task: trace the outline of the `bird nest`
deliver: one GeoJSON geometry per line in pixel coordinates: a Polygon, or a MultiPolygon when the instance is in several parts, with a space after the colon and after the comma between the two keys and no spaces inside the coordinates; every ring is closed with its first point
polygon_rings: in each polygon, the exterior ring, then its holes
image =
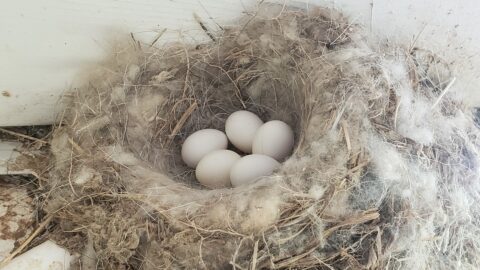
{"type": "Polygon", "coordinates": [[[479,239],[480,205],[478,130],[468,109],[446,92],[453,85],[453,74],[440,58],[423,50],[395,48],[371,44],[361,30],[334,11],[320,8],[301,9],[264,4],[253,14],[247,15],[217,35],[208,32],[212,40],[203,44],[189,45],[177,43],[160,46],[119,45],[108,59],[91,69],[84,85],[67,96],[67,107],[51,140],[51,167],[43,209],[56,224],[49,234],[80,255],[75,265],[84,269],[215,269],[473,269],[479,265],[480,243],[479,239]],[[251,185],[225,189],[208,189],[195,182],[194,173],[181,162],[180,146],[189,134],[203,128],[223,129],[227,116],[236,110],[250,110],[265,120],[279,119],[287,123],[295,130],[295,151],[279,169],[251,185]]]}

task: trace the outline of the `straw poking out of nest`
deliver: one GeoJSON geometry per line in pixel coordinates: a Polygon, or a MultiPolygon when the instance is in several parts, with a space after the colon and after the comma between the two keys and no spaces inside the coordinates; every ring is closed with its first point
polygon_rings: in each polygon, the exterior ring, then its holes
{"type": "Polygon", "coordinates": [[[287,268],[304,269],[472,269],[480,263],[479,217],[479,174],[478,131],[467,108],[452,99],[448,91],[453,77],[447,65],[426,51],[379,48],[369,43],[359,30],[334,11],[316,8],[309,11],[264,4],[258,11],[241,19],[236,26],[227,28],[210,43],[197,45],[173,44],[159,48],[127,46],[94,69],[84,87],[72,92],[68,108],[51,141],[52,163],[44,209],[56,221],[50,235],[57,239],[78,239],[62,243],[81,254],[76,266],[106,269],[283,269],[287,268]],[[296,129],[295,153],[273,174],[250,186],[229,189],[209,190],[197,185],[192,172],[180,160],[180,144],[194,130],[210,127],[222,129],[227,115],[241,109],[253,111],[266,120],[281,119],[296,129]]]}

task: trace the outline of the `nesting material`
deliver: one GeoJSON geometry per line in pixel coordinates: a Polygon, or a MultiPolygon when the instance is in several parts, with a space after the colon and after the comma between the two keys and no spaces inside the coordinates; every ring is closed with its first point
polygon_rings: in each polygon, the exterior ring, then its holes
{"type": "Polygon", "coordinates": [[[453,99],[447,88],[453,78],[448,66],[438,64],[434,79],[424,66],[425,51],[372,45],[359,29],[334,11],[310,7],[309,11],[282,6],[262,5],[259,9],[241,19],[236,26],[225,28],[211,42],[192,46],[179,43],[158,48],[136,44],[117,48],[109,59],[95,68],[83,87],[72,92],[69,104],[51,141],[52,161],[45,207],[65,236],[79,235],[84,241],[68,247],[88,254],[76,264],[92,264],[107,269],[313,269],[473,269],[480,264],[480,194],[478,132],[469,109],[453,99]],[[264,119],[281,120],[294,129],[295,151],[274,173],[250,185],[209,191],[196,183],[193,170],[184,165],[181,158],[181,145],[187,136],[203,128],[223,129],[227,117],[235,111],[247,109],[264,119]]]}

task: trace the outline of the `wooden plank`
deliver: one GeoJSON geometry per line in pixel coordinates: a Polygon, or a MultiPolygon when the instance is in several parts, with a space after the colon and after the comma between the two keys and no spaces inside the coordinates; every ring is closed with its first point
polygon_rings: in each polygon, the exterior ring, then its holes
{"type": "MultiPolygon", "coordinates": [[[[180,40],[187,42],[209,40],[204,32],[195,21],[193,13],[197,14],[211,30],[219,30],[218,25],[228,25],[245,11],[254,9],[257,0],[170,0],[101,0],[40,0],[36,1],[18,0],[5,3],[0,10],[0,95],[0,126],[13,126],[50,124],[54,121],[56,112],[63,110],[57,103],[64,89],[70,89],[78,85],[75,75],[84,68],[102,59],[116,36],[128,36],[131,31],[136,38],[146,43],[152,42],[163,29],[168,29],[158,43],[180,40]]],[[[354,23],[362,25],[376,37],[392,41],[415,42],[416,45],[437,51],[449,61],[455,61],[459,66],[459,77],[452,93],[462,90],[468,103],[480,105],[480,95],[476,94],[477,85],[480,43],[480,33],[476,30],[480,20],[480,6],[476,0],[399,1],[347,0],[305,0],[295,1],[271,0],[287,5],[292,3],[305,6],[320,4],[339,9],[351,18],[354,23]]]]}
{"type": "Polygon", "coordinates": [[[156,38],[159,32],[168,29],[158,41],[158,44],[174,40],[189,42],[208,40],[208,37],[195,20],[193,14],[198,14],[209,28],[215,31],[219,30],[218,24],[226,25],[255,4],[256,0],[222,0],[178,0],[174,1],[150,0],[66,0],[62,1],[52,0],[31,1],[21,0],[5,2],[0,11],[0,126],[15,126],[51,124],[55,119],[56,112],[62,111],[62,107],[58,105],[58,101],[64,91],[79,85],[74,76],[81,70],[101,59],[117,37],[128,37],[132,32],[136,39],[149,44],[156,38]]]}

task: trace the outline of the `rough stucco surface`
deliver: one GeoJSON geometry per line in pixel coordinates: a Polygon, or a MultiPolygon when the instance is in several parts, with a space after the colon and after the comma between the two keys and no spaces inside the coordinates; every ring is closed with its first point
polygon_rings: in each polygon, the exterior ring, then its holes
{"type": "Polygon", "coordinates": [[[34,216],[32,199],[28,195],[26,189],[21,187],[5,186],[0,185],[0,260],[7,256],[14,248],[17,241],[22,241],[30,234],[34,216]]]}

